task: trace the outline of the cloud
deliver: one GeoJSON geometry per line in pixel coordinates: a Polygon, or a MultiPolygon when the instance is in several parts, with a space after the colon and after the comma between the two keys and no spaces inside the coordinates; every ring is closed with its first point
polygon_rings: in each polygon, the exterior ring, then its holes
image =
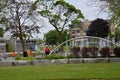
{"type": "Polygon", "coordinates": [[[90,3],[90,0],[64,0],[67,2],[73,5],[78,9],[80,9],[83,14],[84,15],[86,19],[91,20],[95,20],[93,19],[100,18],[107,19],[108,18],[108,14],[104,12],[101,12],[100,14],[100,9],[99,8],[94,6],[95,7],[91,6],[88,6],[88,3],[90,3]]]}
{"type": "MultiPolygon", "coordinates": [[[[88,6],[88,2],[89,4],[90,0],[64,0],[67,2],[73,5],[78,9],[80,9],[83,14],[84,15],[86,19],[91,20],[95,20],[93,19],[99,18],[108,19],[108,14],[103,12],[100,13],[99,8],[97,7],[88,6]]],[[[44,22],[44,26],[43,24],[44,28],[41,28],[41,34],[39,36],[42,40],[44,36],[42,35],[52,29],[55,29],[53,27],[48,24],[48,22],[44,22]]]]}

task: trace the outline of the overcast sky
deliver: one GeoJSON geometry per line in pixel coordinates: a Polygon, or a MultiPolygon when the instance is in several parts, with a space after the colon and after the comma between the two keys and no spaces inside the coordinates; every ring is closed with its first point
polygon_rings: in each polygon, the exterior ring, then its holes
{"type": "MultiPolygon", "coordinates": [[[[94,6],[95,7],[89,6],[87,5],[89,4],[91,0],[64,0],[67,2],[73,5],[78,9],[80,9],[82,13],[85,18],[86,19],[91,20],[89,21],[94,20],[97,18],[109,19],[108,14],[106,13],[101,12],[100,14],[99,8],[94,6]]],[[[43,39],[43,34],[47,32],[52,29],[54,29],[51,25],[51,28],[48,23],[49,22],[43,22],[44,24],[44,28],[42,28],[40,29],[41,33],[42,34],[37,35],[38,38],[43,39]],[[48,26],[48,27],[47,28],[47,26],[48,26]]],[[[36,37],[36,36],[35,35],[35,37],[36,37]]]]}
{"type": "Polygon", "coordinates": [[[76,8],[81,10],[81,11],[85,17],[86,19],[93,20],[97,18],[109,19],[108,18],[108,14],[106,13],[101,12],[100,14],[100,9],[99,8],[94,6],[94,7],[89,5],[91,1],[92,0],[64,0],[71,4],[73,4],[76,8]]]}
{"type": "MultiPolygon", "coordinates": [[[[94,19],[99,18],[108,19],[108,14],[106,13],[101,12],[100,14],[99,8],[94,6],[95,7],[89,6],[88,7],[88,3],[90,3],[90,0],[64,0],[67,2],[73,5],[78,9],[80,9],[83,14],[85,18],[85,19],[92,20],[96,20],[94,19]]],[[[43,38],[43,34],[47,32],[52,29],[54,28],[50,27],[52,28],[49,27],[49,28],[46,27],[41,29],[41,33],[40,38],[43,38]]],[[[49,23],[45,23],[45,26],[49,25],[47,24],[49,23]]]]}

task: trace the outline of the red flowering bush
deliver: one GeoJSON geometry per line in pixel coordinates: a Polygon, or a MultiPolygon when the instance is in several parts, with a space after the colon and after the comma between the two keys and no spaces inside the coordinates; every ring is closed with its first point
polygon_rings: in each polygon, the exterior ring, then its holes
{"type": "Polygon", "coordinates": [[[78,56],[79,58],[79,54],[78,54],[80,50],[80,47],[76,46],[75,46],[71,48],[72,56],[77,58],[78,56]]]}
{"type": "Polygon", "coordinates": [[[83,47],[81,51],[82,57],[87,58],[89,57],[88,50],[89,52],[89,48],[85,47],[83,47]]]}
{"type": "Polygon", "coordinates": [[[116,57],[120,57],[120,47],[115,47],[113,51],[116,57]]]}
{"type": "Polygon", "coordinates": [[[103,47],[102,49],[101,47],[100,53],[102,56],[103,57],[109,57],[110,55],[110,47],[103,47]]]}
{"type": "Polygon", "coordinates": [[[91,57],[95,57],[93,58],[97,57],[97,54],[99,49],[96,47],[90,47],[88,48],[89,50],[89,55],[90,53],[91,57]]]}

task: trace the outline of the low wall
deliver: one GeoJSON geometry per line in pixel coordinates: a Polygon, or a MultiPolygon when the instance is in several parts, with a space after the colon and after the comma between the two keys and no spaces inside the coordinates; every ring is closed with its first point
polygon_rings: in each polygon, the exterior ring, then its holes
{"type": "Polygon", "coordinates": [[[37,65],[52,64],[72,64],[87,63],[103,63],[116,62],[120,62],[120,58],[72,58],[70,59],[55,59],[51,60],[47,59],[33,60],[22,60],[18,61],[20,60],[16,61],[18,60],[14,61],[0,61],[0,65],[1,67],[6,66],[20,66],[33,65],[37,65]]]}

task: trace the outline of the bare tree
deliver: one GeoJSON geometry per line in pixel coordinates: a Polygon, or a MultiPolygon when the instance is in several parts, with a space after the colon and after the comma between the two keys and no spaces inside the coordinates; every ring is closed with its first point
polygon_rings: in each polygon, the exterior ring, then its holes
{"type": "Polygon", "coordinates": [[[93,5],[97,7],[99,7],[101,13],[103,11],[109,13],[110,16],[112,20],[113,20],[117,27],[120,27],[120,0],[89,0],[91,1],[89,5],[93,5]]]}
{"type": "Polygon", "coordinates": [[[13,38],[14,37],[19,38],[22,46],[22,50],[24,51],[25,47],[24,45],[26,40],[33,36],[35,33],[39,33],[39,28],[41,27],[40,18],[37,13],[36,10],[36,6],[34,6],[34,3],[32,1],[28,0],[11,0],[6,3],[8,4],[6,8],[5,6],[4,9],[3,8],[5,15],[4,13],[4,17],[3,20],[5,21],[4,26],[6,31],[10,31],[13,38]]]}

